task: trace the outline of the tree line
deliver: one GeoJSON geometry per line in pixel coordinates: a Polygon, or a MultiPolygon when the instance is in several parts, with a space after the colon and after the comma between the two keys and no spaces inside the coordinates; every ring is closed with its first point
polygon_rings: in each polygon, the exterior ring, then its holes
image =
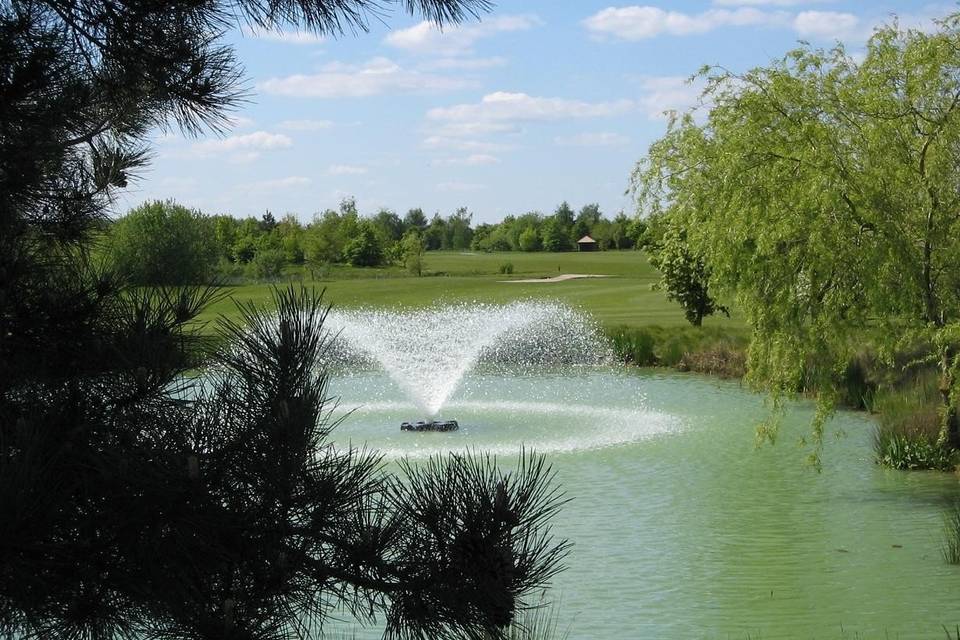
{"type": "Polygon", "coordinates": [[[601,249],[630,249],[640,245],[647,225],[640,219],[628,218],[622,211],[612,220],[605,218],[597,204],[587,204],[576,213],[568,203],[562,202],[551,216],[535,212],[508,216],[498,223],[472,225],[472,213],[462,207],[445,217],[437,213],[428,219],[421,208],[409,209],[403,217],[386,207],[369,216],[361,215],[353,198],[346,198],[335,208],[316,214],[311,222],[303,225],[292,213],[278,219],[269,211],[259,218],[236,218],[229,215],[207,215],[171,201],[146,202],[105,227],[101,245],[107,258],[135,284],[174,285],[240,278],[275,279],[290,265],[301,266],[316,275],[330,266],[341,264],[364,268],[399,264],[416,276],[422,273],[424,252],[438,250],[507,251],[574,251],[580,238],[590,235],[601,249]]]}

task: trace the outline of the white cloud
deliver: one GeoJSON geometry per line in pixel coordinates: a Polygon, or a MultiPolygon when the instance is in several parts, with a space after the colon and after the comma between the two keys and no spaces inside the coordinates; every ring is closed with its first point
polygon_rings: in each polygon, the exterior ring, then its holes
{"type": "Polygon", "coordinates": [[[486,185],[481,184],[456,181],[440,182],[436,185],[436,189],[440,191],[455,191],[459,192],[476,191],[486,189],[486,185]]]}
{"type": "Polygon", "coordinates": [[[302,176],[289,176],[284,178],[260,181],[239,186],[240,191],[253,192],[274,191],[304,186],[312,183],[312,179],[302,176]]]}
{"type": "Polygon", "coordinates": [[[703,81],[689,82],[687,78],[676,76],[665,76],[663,77],[646,77],[641,79],[640,83],[646,94],[639,101],[650,119],[663,119],[668,111],[684,112],[698,104],[703,88],[703,81]]]}
{"type": "Polygon", "coordinates": [[[236,115],[227,117],[227,124],[232,129],[241,129],[250,127],[255,123],[253,119],[243,116],[236,115]]]}
{"type": "Polygon", "coordinates": [[[334,123],[329,120],[318,120],[305,119],[301,120],[286,120],[277,124],[277,128],[294,131],[316,131],[331,128],[334,123]]]}
{"type": "Polygon", "coordinates": [[[856,35],[860,20],[854,15],[849,13],[826,11],[805,11],[798,14],[794,19],[793,24],[794,28],[801,37],[809,38],[840,39],[856,35]]]}
{"type": "Polygon", "coordinates": [[[364,167],[352,165],[331,165],[326,172],[330,175],[362,175],[367,173],[368,169],[364,167]]]}
{"type": "Polygon", "coordinates": [[[228,157],[228,162],[235,164],[249,164],[255,161],[261,157],[260,152],[252,151],[244,151],[246,152],[236,153],[228,157]]]}
{"type": "Polygon", "coordinates": [[[536,97],[521,93],[495,92],[484,96],[479,103],[457,105],[450,107],[432,109],[428,111],[428,119],[444,121],[477,123],[496,122],[550,120],[612,116],[625,113],[635,108],[635,103],[629,100],[595,103],[559,98],[536,97]]]}
{"type": "Polygon", "coordinates": [[[442,58],[424,63],[420,67],[425,70],[456,70],[471,71],[495,68],[505,66],[508,62],[506,58],[498,56],[485,58],[476,58],[454,57],[442,58]]]}
{"type": "Polygon", "coordinates": [[[487,153],[507,150],[512,148],[512,145],[484,141],[441,136],[429,136],[423,141],[422,145],[425,149],[434,150],[448,150],[479,153],[487,153]]]}
{"type": "Polygon", "coordinates": [[[444,158],[434,161],[432,164],[439,166],[482,166],[500,163],[500,158],[489,154],[472,154],[462,158],[444,158]]]}
{"type": "Polygon", "coordinates": [[[249,134],[229,136],[221,139],[214,139],[196,143],[191,147],[195,152],[205,155],[210,155],[223,152],[272,150],[292,146],[292,139],[284,134],[279,134],[262,131],[257,131],[249,134]]]}
{"type": "Polygon", "coordinates": [[[583,25],[596,37],[611,37],[626,40],[640,40],[655,37],[664,34],[681,36],[705,33],[721,27],[766,26],[780,26],[788,23],[788,15],[782,12],[768,12],[746,7],[733,10],[723,9],[713,9],[697,14],[687,14],[675,11],[668,11],[655,6],[634,6],[616,8],[612,7],[604,9],[584,20],[583,25]]]}
{"type": "Polygon", "coordinates": [[[434,22],[424,21],[410,28],[394,31],[386,36],[384,43],[393,47],[420,54],[456,56],[470,53],[477,41],[501,33],[528,30],[542,23],[535,15],[514,15],[493,17],[476,24],[446,27],[441,30],[434,22]]]}
{"type": "Polygon", "coordinates": [[[629,138],[620,134],[609,132],[586,132],[571,136],[564,136],[556,137],[554,141],[559,146],[594,147],[624,146],[630,142],[629,138]]]}
{"type": "Polygon", "coordinates": [[[198,185],[199,183],[197,179],[192,177],[165,177],[159,183],[165,188],[181,191],[190,190],[198,185]]]}
{"type": "Polygon", "coordinates": [[[388,58],[378,57],[360,65],[337,63],[328,64],[315,74],[300,74],[277,78],[271,78],[259,84],[258,89],[266,93],[285,96],[330,98],[343,97],[365,97],[386,93],[431,92],[461,89],[472,85],[464,79],[405,69],[388,58]]]}
{"type": "Polygon", "coordinates": [[[245,35],[258,39],[297,45],[315,45],[323,42],[323,37],[313,33],[300,31],[273,30],[267,29],[245,30],[245,35]]]}
{"type": "Polygon", "coordinates": [[[784,7],[801,5],[822,4],[836,2],[836,0],[713,0],[713,4],[719,6],[769,6],[784,7]]]}
{"type": "Polygon", "coordinates": [[[434,128],[431,132],[438,137],[448,137],[452,138],[463,137],[469,137],[488,134],[503,133],[515,133],[520,130],[515,124],[503,122],[446,122],[434,128]]]}
{"type": "Polygon", "coordinates": [[[173,131],[169,131],[161,134],[153,142],[158,145],[165,145],[183,141],[184,139],[182,135],[173,131]]]}

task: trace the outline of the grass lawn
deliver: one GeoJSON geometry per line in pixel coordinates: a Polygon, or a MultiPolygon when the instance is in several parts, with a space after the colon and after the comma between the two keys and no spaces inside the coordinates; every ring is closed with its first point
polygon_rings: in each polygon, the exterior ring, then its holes
{"type": "MultiPolygon", "coordinates": [[[[305,284],[325,288],[327,299],[336,306],[353,307],[419,307],[459,301],[506,302],[519,299],[557,299],[588,312],[604,325],[667,326],[687,324],[679,307],[650,286],[659,278],[642,253],[633,251],[609,251],[586,253],[506,253],[428,252],[424,259],[425,275],[419,278],[410,276],[398,268],[370,269],[335,267],[324,277],[312,279],[305,272],[302,276],[305,284]],[[570,273],[607,275],[612,277],[549,283],[510,283],[503,280],[548,277],[570,273]],[[501,275],[498,270],[505,262],[513,265],[513,275],[501,275]]],[[[267,301],[271,284],[248,284],[231,288],[231,298],[240,301],[267,301]]],[[[228,299],[208,308],[200,320],[209,320],[220,314],[236,315],[234,303],[228,299]]],[[[741,320],[721,318],[708,318],[705,324],[720,327],[742,328],[741,320]]]]}

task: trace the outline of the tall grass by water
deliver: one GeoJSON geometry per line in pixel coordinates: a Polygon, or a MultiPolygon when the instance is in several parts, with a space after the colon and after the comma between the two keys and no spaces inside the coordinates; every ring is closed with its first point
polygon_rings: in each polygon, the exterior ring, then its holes
{"type": "Polygon", "coordinates": [[[948,471],[954,469],[958,461],[957,452],[939,443],[941,420],[941,401],[937,376],[932,372],[923,372],[914,380],[901,387],[883,389],[878,392],[872,408],[878,418],[874,441],[875,452],[879,463],[892,468],[906,470],[929,469],[948,471]]]}
{"type": "Polygon", "coordinates": [[[748,339],[745,331],[726,327],[656,326],[635,327],[620,325],[608,329],[607,334],[616,357],[623,362],[639,366],[660,366],[671,367],[681,370],[733,378],[742,377],[746,370],[746,350],[748,339]]]}
{"type": "MultiPolygon", "coordinates": [[[[943,529],[944,541],[942,549],[944,560],[949,564],[956,565],[960,565],[960,503],[957,503],[944,514],[944,522],[943,529]]],[[[957,639],[960,640],[960,634],[957,639]]]]}

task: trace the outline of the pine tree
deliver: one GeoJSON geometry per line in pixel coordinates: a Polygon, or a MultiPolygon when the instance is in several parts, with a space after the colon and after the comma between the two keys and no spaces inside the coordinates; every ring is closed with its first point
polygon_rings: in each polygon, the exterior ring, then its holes
{"type": "MultiPolygon", "coordinates": [[[[566,544],[550,539],[548,520],[562,502],[543,459],[525,455],[515,473],[504,474],[489,459],[454,456],[407,469],[399,478],[384,471],[377,455],[329,446],[330,417],[323,363],[325,306],[320,296],[301,290],[276,291],[273,309],[243,307],[244,323],[223,323],[214,345],[194,320],[219,293],[213,288],[132,288],[90,256],[111,201],[145,163],[147,134],[155,128],[175,127],[188,134],[223,127],[230,109],[241,99],[241,73],[230,49],[218,44],[218,34],[239,21],[270,29],[286,22],[324,34],[359,28],[380,5],[364,0],[177,1],[137,0],[25,0],[0,3],[0,636],[78,637],[281,638],[318,636],[331,606],[344,606],[363,620],[380,615],[397,637],[499,637],[532,592],[542,587],[558,568],[566,544]],[[207,365],[202,383],[191,384],[186,372],[207,365]]],[[[437,22],[457,22],[487,7],[483,0],[406,0],[404,7],[437,22]]]]}

